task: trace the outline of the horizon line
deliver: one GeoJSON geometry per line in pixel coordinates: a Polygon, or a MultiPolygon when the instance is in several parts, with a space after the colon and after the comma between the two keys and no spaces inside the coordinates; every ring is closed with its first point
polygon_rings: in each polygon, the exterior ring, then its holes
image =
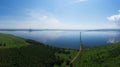
{"type": "Polygon", "coordinates": [[[21,28],[17,29],[9,29],[5,28],[7,29],[0,29],[0,31],[96,31],[94,30],[99,31],[103,31],[101,30],[109,31],[116,30],[120,30],[120,29],[19,29],[21,28]]]}

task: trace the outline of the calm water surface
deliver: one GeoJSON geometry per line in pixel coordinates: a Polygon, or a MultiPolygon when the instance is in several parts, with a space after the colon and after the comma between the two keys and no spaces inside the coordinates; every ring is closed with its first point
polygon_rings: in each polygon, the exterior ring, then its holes
{"type": "MultiPolygon", "coordinates": [[[[0,31],[0,33],[2,33],[13,34],[13,35],[28,39],[30,39],[45,43],[46,44],[59,47],[66,48],[79,49],[80,43],[80,31],[0,31]]],[[[97,46],[106,45],[113,43],[120,42],[120,31],[81,31],[82,33],[82,40],[84,45],[88,47],[93,47],[97,46]]]]}

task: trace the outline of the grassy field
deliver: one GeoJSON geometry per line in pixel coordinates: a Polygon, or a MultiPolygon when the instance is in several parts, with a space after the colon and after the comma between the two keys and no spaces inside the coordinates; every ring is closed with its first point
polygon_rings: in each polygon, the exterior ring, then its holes
{"type": "Polygon", "coordinates": [[[117,44],[110,44],[112,45],[98,47],[89,49],[84,49],[81,54],[73,64],[74,67],[120,67],[120,43],[115,43],[117,44]]]}
{"type": "Polygon", "coordinates": [[[26,41],[25,43],[25,39],[19,38],[12,35],[4,34],[0,34],[0,48],[15,48],[15,47],[19,48],[20,47],[29,45],[26,41]]]}

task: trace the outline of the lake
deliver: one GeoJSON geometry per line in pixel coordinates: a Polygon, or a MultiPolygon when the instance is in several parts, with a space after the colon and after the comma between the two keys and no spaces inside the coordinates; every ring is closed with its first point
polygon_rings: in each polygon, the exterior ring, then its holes
{"type": "Polygon", "coordinates": [[[88,47],[95,47],[104,45],[108,45],[112,43],[115,43],[120,42],[120,31],[5,31],[0,31],[0,33],[3,33],[12,34],[16,36],[24,38],[29,39],[35,40],[46,44],[58,47],[66,48],[79,49],[80,43],[80,32],[81,32],[81,37],[84,45],[88,47]]]}

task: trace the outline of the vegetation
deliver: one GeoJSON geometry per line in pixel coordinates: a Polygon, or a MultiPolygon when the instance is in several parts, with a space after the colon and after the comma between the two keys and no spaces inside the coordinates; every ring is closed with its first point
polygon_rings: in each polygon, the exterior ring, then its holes
{"type": "Polygon", "coordinates": [[[74,63],[73,62],[74,67],[120,67],[120,43],[115,43],[117,44],[113,44],[108,46],[104,46],[88,49],[84,49],[81,54],[74,63]]]}
{"type": "MultiPolygon", "coordinates": [[[[67,63],[68,65],[69,63],[77,53],[78,51],[79,50],[66,49],[54,47],[46,45],[42,43],[37,42],[32,40],[25,39],[16,37],[12,35],[4,34],[0,34],[0,67],[66,67],[67,63]]],[[[84,47],[78,58],[72,63],[73,67],[120,67],[120,43],[116,43],[108,46],[104,46],[92,48],[88,48],[84,47]]]]}
{"type": "Polygon", "coordinates": [[[0,45],[1,43],[0,50],[0,67],[61,67],[61,66],[65,67],[68,60],[72,58],[74,55],[76,51],[69,49],[65,49],[61,48],[53,47],[46,45],[45,45],[42,43],[37,42],[32,40],[28,40],[20,38],[10,35],[4,34],[0,34],[0,45]],[[7,46],[2,46],[5,44],[7,46]]]}
{"type": "Polygon", "coordinates": [[[15,47],[19,48],[20,47],[30,45],[24,40],[26,39],[16,37],[12,35],[4,34],[0,34],[0,48],[15,48],[15,47]]]}
{"type": "Polygon", "coordinates": [[[63,59],[63,60],[61,65],[56,65],[53,67],[66,67],[67,64],[68,66],[68,64],[74,57],[77,53],[79,51],[75,50],[66,49],[64,52],[58,52],[55,54],[57,58],[62,59],[63,59]]]}

